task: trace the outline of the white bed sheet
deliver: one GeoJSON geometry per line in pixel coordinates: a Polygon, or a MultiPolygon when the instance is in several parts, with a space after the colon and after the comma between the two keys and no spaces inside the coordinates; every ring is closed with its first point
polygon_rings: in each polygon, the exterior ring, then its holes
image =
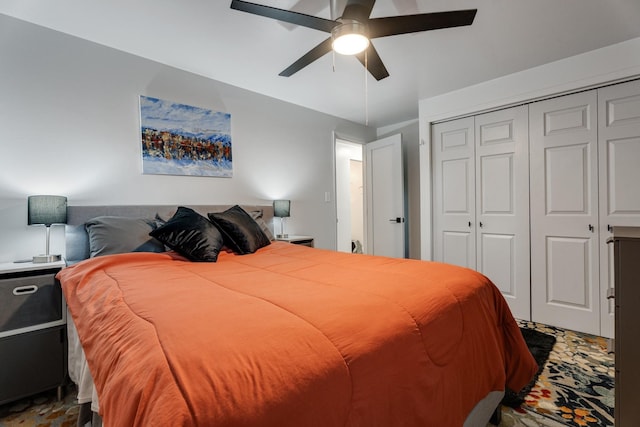
{"type": "Polygon", "coordinates": [[[99,413],[99,405],[98,398],[91,373],[90,373],[83,349],[80,342],[73,319],[68,311],[67,313],[68,358],[68,370],[70,379],[76,384],[78,389],[77,400],[80,405],[91,401],[91,410],[96,413],[99,413]]]}

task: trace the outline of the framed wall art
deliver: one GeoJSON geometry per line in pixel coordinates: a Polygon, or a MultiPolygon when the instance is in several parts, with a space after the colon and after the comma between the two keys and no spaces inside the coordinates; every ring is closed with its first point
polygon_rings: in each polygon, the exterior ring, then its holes
{"type": "Polygon", "coordinates": [[[140,95],[140,114],[143,174],[153,174],[222,177],[233,177],[232,149],[232,142],[230,124],[230,114],[140,95]]]}

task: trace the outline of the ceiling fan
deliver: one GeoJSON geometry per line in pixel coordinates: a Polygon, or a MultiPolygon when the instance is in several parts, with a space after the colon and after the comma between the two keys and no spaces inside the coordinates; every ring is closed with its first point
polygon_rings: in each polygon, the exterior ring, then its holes
{"type": "Polygon", "coordinates": [[[471,25],[478,9],[461,10],[377,18],[369,18],[376,0],[348,0],[341,17],[335,20],[331,20],[240,0],[232,0],[231,8],[237,10],[263,16],[290,23],[330,33],[330,37],[312,49],[284,70],[278,75],[289,77],[332,50],[349,55],[355,55],[358,59],[378,81],[390,76],[370,39],[395,35],[453,27],[471,25]]]}

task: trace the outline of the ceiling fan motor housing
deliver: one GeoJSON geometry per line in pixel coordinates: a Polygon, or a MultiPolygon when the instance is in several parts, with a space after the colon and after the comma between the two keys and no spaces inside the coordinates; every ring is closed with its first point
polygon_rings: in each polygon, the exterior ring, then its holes
{"type": "Polygon", "coordinates": [[[346,55],[353,55],[364,51],[369,45],[369,39],[366,25],[354,19],[338,19],[339,25],[337,25],[333,28],[331,33],[332,39],[332,48],[338,53],[346,55]]]}

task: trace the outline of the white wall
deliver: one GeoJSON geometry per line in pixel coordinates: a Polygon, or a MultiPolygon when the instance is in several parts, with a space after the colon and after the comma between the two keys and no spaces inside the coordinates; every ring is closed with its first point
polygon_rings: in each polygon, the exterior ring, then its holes
{"type": "MultiPolygon", "coordinates": [[[[372,140],[375,131],[360,125],[273,99],[70,36],[0,15],[0,262],[26,258],[44,251],[44,228],[26,226],[26,198],[33,194],[66,194],[71,205],[128,204],[270,204],[274,198],[292,199],[292,216],[287,221],[287,232],[315,236],[317,247],[335,248],[335,205],[324,201],[325,192],[333,192],[333,131],[357,141],[372,140]],[[138,98],[140,94],[230,113],[232,126],[234,177],[226,178],[141,175],[138,98]]],[[[51,252],[64,252],[62,226],[52,229],[51,252]]]]}
{"type": "Polygon", "coordinates": [[[555,95],[615,82],[640,76],[640,37],[631,40],[561,60],[428,99],[419,101],[420,175],[421,259],[432,259],[431,217],[432,202],[431,161],[431,123],[433,122],[514,105],[555,95]]]}

